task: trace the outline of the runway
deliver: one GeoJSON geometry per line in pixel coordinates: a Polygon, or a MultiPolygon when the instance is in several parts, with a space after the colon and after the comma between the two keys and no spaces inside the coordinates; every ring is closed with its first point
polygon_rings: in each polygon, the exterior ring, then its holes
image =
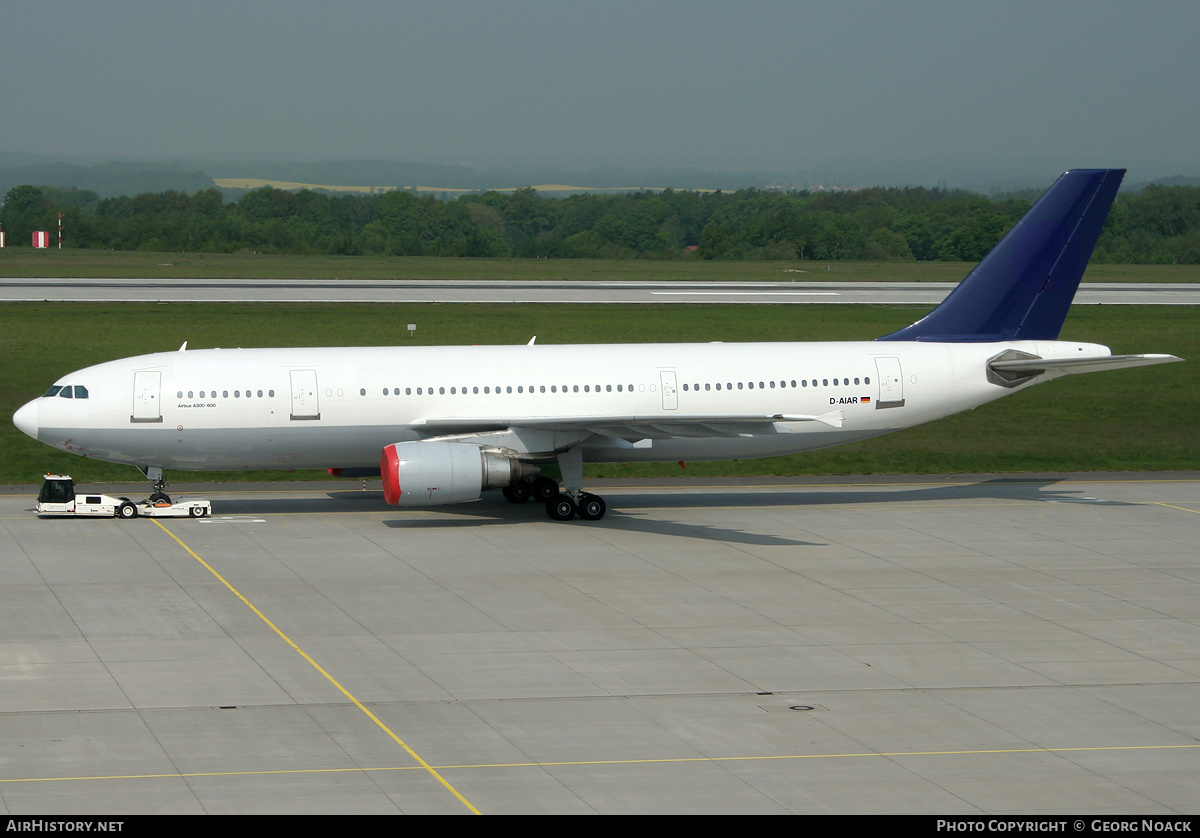
{"type": "Polygon", "coordinates": [[[0,806],[6,814],[250,813],[678,813],[1196,814],[1200,771],[1200,473],[1160,475],[936,476],[838,479],[595,481],[611,508],[601,523],[552,523],[541,508],[498,499],[430,511],[386,507],[374,482],[208,487],[215,517],[203,520],[38,519],[30,512],[35,486],[0,490],[0,806]]]}
{"type": "MultiPolygon", "coordinates": [[[[955,283],[719,282],[504,281],[245,279],[46,279],[0,278],[0,301],[301,302],[426,303],[562,303],[591,304],[689,303],[728,304],[818,304],[822,303],[935,306],[955,287],[955,283]]],[[[1074,300],[1077,305],[1200,305],[1200,283],[1083,283],[1074,300]]]]}

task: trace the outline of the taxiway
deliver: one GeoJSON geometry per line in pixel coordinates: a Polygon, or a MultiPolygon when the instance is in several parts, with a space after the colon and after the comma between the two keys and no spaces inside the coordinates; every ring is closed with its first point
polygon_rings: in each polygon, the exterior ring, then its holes
{"type": "Polygon", "coordinates": [[[40,520],[30,513],[35,487],[6,487],[0,498],[0,809],[6,813],[628,813],[1196,813],[1200,764],[1200,474],[782,480],[596,482],[611,506],[603,522],[554,524],[535,506],[511,506],[497,497],[458,507],[410,511],[387,507],[373,483],[204,487],[215,517],[194,521],[40,520]]]}

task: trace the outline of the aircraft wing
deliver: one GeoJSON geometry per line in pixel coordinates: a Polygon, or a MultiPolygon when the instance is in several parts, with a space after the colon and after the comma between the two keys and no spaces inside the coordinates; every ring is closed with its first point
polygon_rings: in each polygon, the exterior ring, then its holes
{"type": "Polygon", "coordinates": [[[709,415],[587,416],[544,416],[480,418],[459,418],[451,417],[427,419],[420,427],[436,434],[458,434],[519,429],[560,432],[579,432],[630,440],[675,438],[732,437],[776,433],[776,423],[816,422],[840,429],[844,420],[842,411],[836,410],[820,415],[792,414],[720,416],[709,415]]]}

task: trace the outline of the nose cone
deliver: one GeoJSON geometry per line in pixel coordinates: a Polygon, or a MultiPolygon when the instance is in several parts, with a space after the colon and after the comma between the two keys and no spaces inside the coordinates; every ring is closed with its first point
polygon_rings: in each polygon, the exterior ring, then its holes
{"type": "Polygon", "coordinates": [[[30,437],[37,439],[39,428],[39,413],[37,400],[34,400],[21,407],[13,416],[13,421],[17,428],[30,437]]]}

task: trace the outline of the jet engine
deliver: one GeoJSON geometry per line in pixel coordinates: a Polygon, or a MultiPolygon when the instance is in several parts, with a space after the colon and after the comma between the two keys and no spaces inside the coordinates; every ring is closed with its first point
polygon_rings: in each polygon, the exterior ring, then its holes
{"type": "Polygon", "coordinates": [[[381,456],[381,473],[385,499],[389,504],[403,506],[428,506],[477,500],[485,489],[502,488],[538,472],[536,467],[525,464],[509,453],[468,443],[414,441],[391,444],[383,448],[381,456]]]}

